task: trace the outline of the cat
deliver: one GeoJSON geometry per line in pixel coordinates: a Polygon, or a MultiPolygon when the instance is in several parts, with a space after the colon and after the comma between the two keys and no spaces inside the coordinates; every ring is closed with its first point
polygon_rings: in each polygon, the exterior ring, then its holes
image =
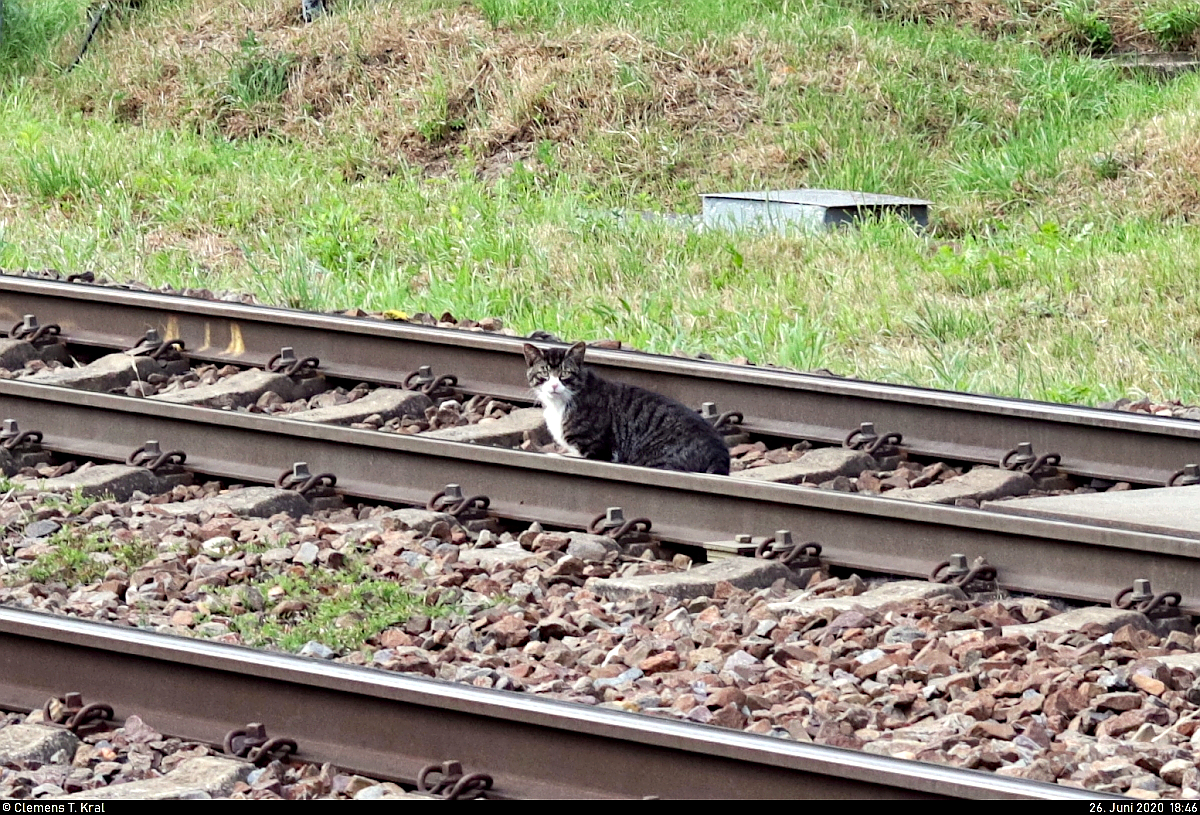
{"type": "Polygon", "coordinates": [[[547,428],[555,440],[573,455],[590,459],[670,470],[728,475],[731,461],[723,436],[699,414],[673,399],[633,385],[607,381],[583,366],[586,345],[580,341],[566,350],[555,348],[541,350],[530,344],[523,345],[528,381],[543,406],[547,428]]]}

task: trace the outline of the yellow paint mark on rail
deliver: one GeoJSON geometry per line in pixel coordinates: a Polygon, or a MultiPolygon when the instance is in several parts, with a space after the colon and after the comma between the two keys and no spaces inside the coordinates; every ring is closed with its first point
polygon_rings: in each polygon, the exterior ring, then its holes
{"type": "Polygon", "coordinates": [[[229,323],[230,337],[230,342],[224,353],[239,356],[245,353],[245,348],[243,338],[240,330],[240,326],[234,322],[229,323]]]}
{"type": "Polygon", "coordinates": [[[180,333],[178,319],[176,316],[168,316],[165,330],[165,334],[162,339],[165,343],[175,339],[180,339],[180,333]]]}
{"type": "Polygon", "coordinates": [[[211,348],[212,342],[212,335],[211,324],[205,321],[204,328],[204,340],[202,345],[196,349],[196,352],[203,352],[211,348]]]}

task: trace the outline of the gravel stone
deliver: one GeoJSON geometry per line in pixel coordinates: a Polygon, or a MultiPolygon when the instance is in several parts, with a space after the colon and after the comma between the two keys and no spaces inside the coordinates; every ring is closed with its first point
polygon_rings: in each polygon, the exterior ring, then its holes
{"type": "Polygon", "coordinates": [[[71,733],[62,729],[36,725],[14,724],[0,730],[0,762],[8,762],[14,764],[33,762],[44,764],[53,763],[51,759],[62,751],[68,756],[73,756],[79,745],[79,740],[71,733]]]}
{"type": "Polygon", "coordinates": [[[180,800],[221,797],[230,795],[238,781],[244,781],[252,768],[250,764],[225,758],[207,756],[188,759],[173,770],[160,778],[154,778],[72,793],[68,797],[77,800],[180,800]]]}
{"type": "Polygon", "coordinates": [[[337,653],[318,641],[309,641],[299,650],[298,655],[312,657],[329,660],[334,658],[337,653]]]}
{"type": "Polygon", "coordinates": [[[24,528],[24,536],[28,539],[38,539],[48,537],[59,531],[62,527],[58,522],[48,519],[33,522],[24,528]]]}

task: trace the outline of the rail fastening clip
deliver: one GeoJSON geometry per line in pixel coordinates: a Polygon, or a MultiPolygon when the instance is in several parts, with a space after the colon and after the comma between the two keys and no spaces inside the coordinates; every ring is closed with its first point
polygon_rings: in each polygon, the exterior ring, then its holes
{"type": "Polygon", "coordinates": [[[997,579],[997,571],[995,567],[988,563],[984,557],[980,556],[968,568],[966,554],[954,553],[951,558],[936,565],[930,574],[930,581],[956,586],[965,591],[969,585],[977,581],[995,583],[997,579]]]}
{"type": "Polygon", "coordinates": [[[57,342],[61,333],[61,327],[57,324],[40,325],[35,315],[31,314],[25,314],[21,322],[16,323],[9,332],[10,339],[23,340],[37,347],[53,344],[57,342]]]}
{"type": "Polygon", "coordinates": [[[475,773],[464,775],[461,762],[455,761],[446,761],[439,764],[430,764],[420,770],[416,779],[418,792],[439,797],[448,800],[468,800],[482,797],[483,793],[493,786],[493,777],[485,773],[475,773]],[[431,782],[431,777],[437,778],[431,782]]]}
{"type": "Polygon", "coordinates": [[[898,432],[892,432],[880,435],[877,431],[873,422],[862,422],[860,427],[850,432],[843,441],[843,446],[850,449],[861,450],[874,457],[884,455],[895,454],[895,448],[903,442],[903,435],[898,432]]]}
{"type": "Polygon", "coordinates": [[[227,754],[245,758],[257,766],[262,767],[274,760],[285,760],[299,751],[296,740],[285,738],[268,739],[265,727],[262,723],[251,722],[245,728],[232,730],[227,733],[223,741],[224,750],[227,754]]]}
{"type": "Polygon", "coordinates": [[[1171,591],[1154,594],[1149,579],[1135,579],[1133,585],[1120,590],[1112,599],[1112,607],[1122,609],[1135,610],[1140,612],[1150,619],[1160,619],[1173,618],[1182,616],[1179,607],[1182,599],[1181,592],[1171,591]]]}
{"type": "Polygon", "coordinates": [[[819,567],[822,546],[819,542],[794,543],[790,530],[778,530],[773,537],[766,538],[756,546],[754,557],[764,559],[775,559],[783,565],[795,568],[819,567]]]}
{"type": "Polygon", "coordinates": [[[113,707],[104,703],[84,704],[82,694],[78,692],[69,692],[63,697],[50,697],[43,706],[44,721],[61,725],[77,735],[102,729],[113,719],[113,707]]]}
{"type": "Polygon", "coordinates": [[[626,520],[621,507],[609,507],[605,512],[592,519],[587,528],[588,533],[607,536],[620,543],[624,544],[646,542],[649,538],[649,532],[653,523],[647,518],[637,518],[626,520]]]}
{"type": "Polygon", "coordinates": [[[1049,453],[1039,456],[1035,455],[1031,442],[1022,442],[1002,456],[998,463],[1001,468],[1013,471],[1019,470],[1031,476],[1048,471],[1061,464],[1061,455],[1057,453],[1049,453]]]}
{"type": "Polygon", "coordinates": [[[440,491],[430,498],[426,506],[426,510],[441,512],[452,515],[460,521],[477,520],[487,517],[486,511],[490,504],[490,498],[485,495],[479,495],[464,497],[460,484],[447,484],[444,490],[440,491]]]}

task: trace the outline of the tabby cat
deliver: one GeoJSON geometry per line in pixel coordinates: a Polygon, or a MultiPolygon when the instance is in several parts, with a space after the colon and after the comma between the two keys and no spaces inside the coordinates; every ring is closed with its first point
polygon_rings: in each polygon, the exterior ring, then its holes
{"type": "Polygon", "coordinates": [[[582,366],[586,347],[581,341],[567,350],[552,348],[541,350],[530,344],[524,345],[528,381],[543,406],[547,427],[556,441],[574,455],[591,459],[671,470],[728,475],[731,461],[723,437],[701,415],[675,400],[635,386],[605,380],[582,366]]]}

